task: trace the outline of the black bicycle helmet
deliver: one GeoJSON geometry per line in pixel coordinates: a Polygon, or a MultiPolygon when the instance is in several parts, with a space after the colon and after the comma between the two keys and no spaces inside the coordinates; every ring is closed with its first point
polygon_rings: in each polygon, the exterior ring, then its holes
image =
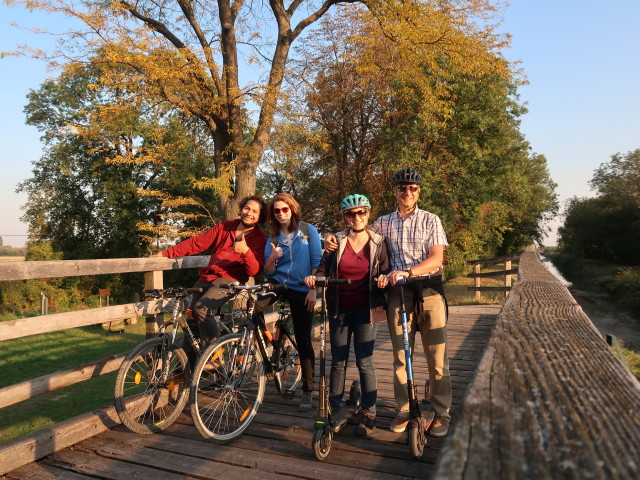
{"type": "Polygon", "coordinates": [[[393,183],[395,184],[406,183],[410,183],[421,184],[421,175],[414,169],[407,167],[395,173],[393,177],[393,183]]]}

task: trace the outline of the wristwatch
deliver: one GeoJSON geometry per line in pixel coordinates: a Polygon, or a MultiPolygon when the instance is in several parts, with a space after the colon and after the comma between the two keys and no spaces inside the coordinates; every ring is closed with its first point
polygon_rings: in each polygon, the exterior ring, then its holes
{"type": "Polygon", "coordinates": [[[406,271],[408,274],[408,278],[411,278],[413,275],[413,271],[412,273],[411,267],[407,270],[406,271]]]}

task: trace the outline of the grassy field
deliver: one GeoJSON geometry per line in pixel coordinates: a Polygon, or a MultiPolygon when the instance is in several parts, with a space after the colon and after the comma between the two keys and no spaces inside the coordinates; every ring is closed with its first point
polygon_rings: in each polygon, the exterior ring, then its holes
{"type": "Polygon", "coordinates": [[[0,262],[11,262],[24,261],[25,257],[23,256],[0,256],[0,262]]]}
{"type": "MultiPolygon", "coordinates": [[[[16,384],[26,380],[55,372],[70,369],[89,362],[127,351],[144,339],[145,321],[141,320],[135,325],[128,325],[123,334],[107,335],[107,327],[95,326],[79,328],[22,338],[3,342],[0,351],[0,387],[16,384]]],[[[113,386],[115,379],[115,372],[39,396],[35,398],[0,409],[0,442],[4,442],[107,405],[113,404],[113,386]]]]}

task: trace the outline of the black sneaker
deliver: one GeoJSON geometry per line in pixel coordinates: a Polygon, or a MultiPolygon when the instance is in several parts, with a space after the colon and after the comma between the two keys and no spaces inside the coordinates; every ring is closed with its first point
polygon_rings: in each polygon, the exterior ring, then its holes
{"type": "Polygon", "coordinates": [[[376,428],[376,418],[375,414],[371,414],[367,409],[363,409],[359,412],[361,412],[360,422],[358,426],[356,426],[354,430],[354,434],[360,436],[364,436],[369,435],[372,430],[376,428]]]}

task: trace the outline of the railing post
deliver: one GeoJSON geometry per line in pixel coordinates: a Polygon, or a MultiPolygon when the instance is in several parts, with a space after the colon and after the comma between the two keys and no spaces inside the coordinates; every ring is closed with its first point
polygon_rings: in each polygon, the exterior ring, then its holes
{"type": "MultiPolygon", "coordinates": [[[[509,290],[507,289],[511,288],[512,284],[511,278],[511,274],[507,273],[505,273],[505,280],[504,284],[506,288],[505,291],[505,300],[509,295],[509,290]]],[[[512,264],[511,260],[506,260],[505,263],[505,271],[507,272],[512,269],[512,264]]]]}
{"type": "MultiPolygon", "coordinates": [[[[479,276],[475,276],[474,279],[474,287],[476,288],[474,296],[475,301],[476,300],[480,300],[482,295],[481,296],[481,292],[479,289],[481,285],[481,280],[479,276]]],[[[481,264],[478,263],[474,264],[474,273],[479,275],[480,271],[480,265],[481,264]]]]}
{"type": "MultiPolygon", "coordinates": [[[[163,289],[163,271],[151,271],[144,273],[144,289],[163,289]]],[[[146,316],[146,337],[148,338],[154,336],[158,332],[158,328],[163,319],[163,314],[162,312],[158,314],[146,316]]]]}

